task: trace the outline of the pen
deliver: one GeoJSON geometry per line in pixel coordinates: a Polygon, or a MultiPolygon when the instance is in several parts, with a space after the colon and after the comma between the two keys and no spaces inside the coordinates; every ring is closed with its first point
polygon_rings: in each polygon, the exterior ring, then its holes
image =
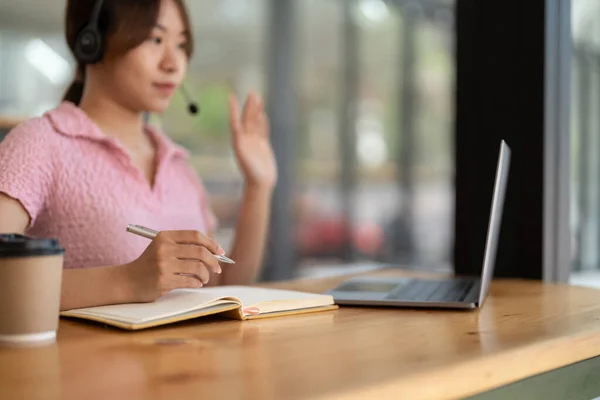
{"type": "MultiPolygon", "coordinates": [[[[158,233],[158,232],[149,228],[137,225],[129,224],[126,230],[131,233],[150,239],[154,239],[158,233]]],[[[217,259],[222,262],[231,264],[235,264],[235,261],[227,257],[222,255],[214,254],[217,259]]]]}

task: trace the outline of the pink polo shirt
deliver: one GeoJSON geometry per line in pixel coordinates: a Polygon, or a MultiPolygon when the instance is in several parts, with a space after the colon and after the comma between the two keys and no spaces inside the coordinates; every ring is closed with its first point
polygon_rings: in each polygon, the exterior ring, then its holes
{"type": "Polygon", "coordinates": [[[127,224],[144,225],[157,230],[192,229],[206,233],[215,229],[217,222],[211,210],[203,185],[188,161],[188,153],[160,132],[150,127],[145,130],[157,147],[157,164],[154,187],[150,187],[141,170],[135,167],[127,152],[117,139],[106,136],[82,110],[70,102],[62,102],[60,106],[38,118],[22,123],[10,132],[0,144],[0,191],[20,201],[32,219],[25,233],[37,237],[56,237],[65,248],[65,269],[124,264],[138,258],[149,244],[149,240],[126,232],[127,224]]]}

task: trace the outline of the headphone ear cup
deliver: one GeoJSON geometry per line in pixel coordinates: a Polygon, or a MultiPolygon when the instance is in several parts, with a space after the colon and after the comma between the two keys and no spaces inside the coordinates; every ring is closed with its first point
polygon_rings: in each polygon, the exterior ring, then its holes
{"type": "Polygon", "coordinates": [[[103,53],[103,48],[102,37],[97,29],[86,26],[78,35],[76,40],[74,52],[78,61],[83,64],[93,64],[98,62],[102,59],[103,53]]]}

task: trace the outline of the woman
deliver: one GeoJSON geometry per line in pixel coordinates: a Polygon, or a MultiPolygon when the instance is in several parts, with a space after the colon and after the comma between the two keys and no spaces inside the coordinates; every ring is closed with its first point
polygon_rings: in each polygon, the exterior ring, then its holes
{"type": "Polygon", "coordinates": [[[189,164],[186,152],[161,133],[143,123],[143,112],[163,112],[183,79],[192,50],[192,35],[184,0],[158,0],[141,2],[137,0],[68,0],[66,16],[66,35],[69,46],[78,60],[78,78],[58,107],[15,128],[0,145],[0,232],[18,232],[33,236],[57,238],[66,249],[60,309],[120,303],[153,301],[169,290],[177,288],[197,288],[204,285],[248,283],[254,279],[261,264],[268,224],[271,195],[277,176],[276,165],[268,137],[268,123],[261,100],[255,93],[249,96],[240,114],[235,97],[230,100],[232,135],[236,158],[245,178],[245,186],[234,243],[230,256],[237,264],[221,266],[213,254],[225,252],[211,237],[216,224],[201,182],[189,164]],[[77,53],[77,36],[89,22],[95,5],[99,8],[98,27],[103,39],[101,58],[91,61],[77,53]],[[143,225],[161,231],[152,241],[127,233],[125,229],[128,223],[143,225]]]}

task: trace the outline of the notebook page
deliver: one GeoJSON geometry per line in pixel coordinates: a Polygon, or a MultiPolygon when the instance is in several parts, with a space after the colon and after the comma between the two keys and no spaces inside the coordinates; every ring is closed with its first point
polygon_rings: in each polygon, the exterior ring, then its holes
{"type": "MultiPolygon", "coordinates": [[[[93,315],[135,323],[141,323],[165,318],[189,312],[195,310],[201,309],[203,305],[213,304],[217,297],[212,293],[205,293],[205,289],[177,289],[166,294],[155,301],[148,303],[138,303],[122,304],[85,308],[68,311],[72,314],[93,315]]],[[[230,301],[223,301],[219,303],[232,302],[230,301]]]]}
{"type": "Polygon", "coordinates": [[[269,312],[279,310],[284,310],[333,304],[333,298],[329,295],[317,294],[295,291],[277,289],[242,286],[221,286],[201,289],[206,293],[210,293],[212,297],[220,297],[231,296],[241,300],[243,307],[248,307],[262,304],[260,308],[262,312],[269,312]]]}

